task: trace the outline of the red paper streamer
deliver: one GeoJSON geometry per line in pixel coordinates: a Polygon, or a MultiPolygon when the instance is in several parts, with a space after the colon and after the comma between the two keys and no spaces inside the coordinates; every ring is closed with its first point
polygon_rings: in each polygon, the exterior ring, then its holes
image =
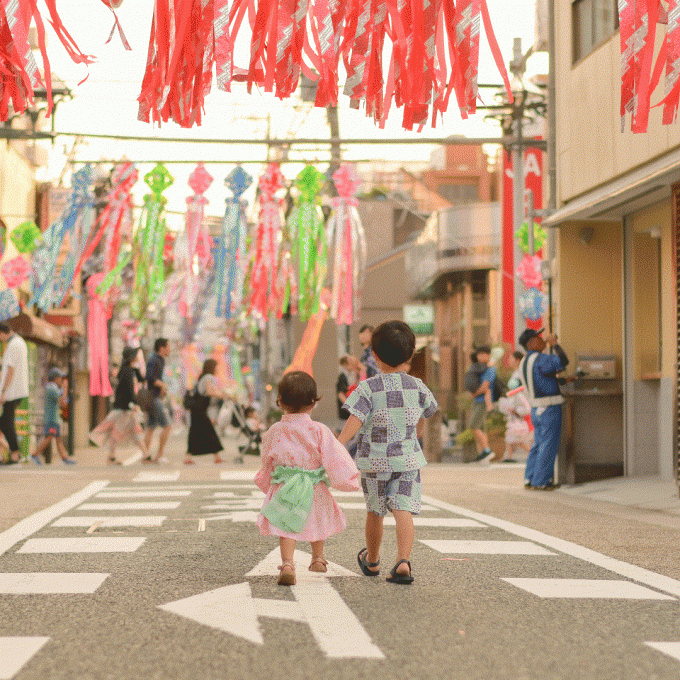
{"type": "Polygon", "coordinates": [[[233,80],[246,82],[249,93],[254,86],[286,99],[297,89],[301,71],[317,82],[316,106],[336,106],[338,98],[338,73],[341,60],[348,74],[344,89],[353,108],[364,106],[367,114],[383,127],[392,104],[403,108],[403,125],[406,129],[423,128],[431,112],[433,127],[439,115],[446,111],[453,90],[464,118],[476,110],[480,31],[483,24],[496,63],[511,99],[509,80],[491,26],[486,0],[234,0],[230,8],[225,0],[156,0],[145,76],[140,97],[139,119],[159,123],[172,120],[185,127],[200,123],[204,97],[210,89],[212,65],[216,67],[218,89],[229,91],[233,80]],[[251,30],[249,67],[239,69],[234,63],[234,44],[247,14],[251,30]],[[382,63],[387,41],[392,43],[389,63],[382,63]]]}

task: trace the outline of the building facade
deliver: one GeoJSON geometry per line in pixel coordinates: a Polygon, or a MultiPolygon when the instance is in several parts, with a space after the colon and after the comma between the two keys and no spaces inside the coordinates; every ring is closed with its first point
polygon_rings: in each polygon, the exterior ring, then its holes
{"type": "MultiPolygon", "coordinates": [[[[555,56],[556,108],[557,211],[544,223],[555,230],[554,328],[575,367],[581,357],[614,357],[616,375],[610,386],[612,394],[621,387],[620,451],[603,441],[590,446],[595,459],[619,460],[624,475],[659,475],[668,479],[677,474],[678,332],[678,240],[680,212],[680,125],[661,125],[661,108],[652,108],[647,133],[631,134],[629,119],[621,130],[620,105],[621,57],[615,0],[561,0],[555,3],[555,33],[558,37],[555,56]]],[[[652,104],[663,98],[663,84],[652,97],[652,104]]],[[[592,399],[595,411],[602,402],[592,399]]]]}

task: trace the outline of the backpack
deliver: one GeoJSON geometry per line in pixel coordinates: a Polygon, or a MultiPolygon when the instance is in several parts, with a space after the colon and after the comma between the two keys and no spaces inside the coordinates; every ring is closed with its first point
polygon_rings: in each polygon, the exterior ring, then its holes
{"type": "Polygon", "coordinates": [[[183,399],[183,407],[187,410],[191,410],[194,406],[196,402],[198,396],[197,389],[197,385],[193,388],[185,391],[183,399]]]}
{"type": "Polygon", "coordinates": [[[463,382],[464,388],[467,392],[469,392],[473,394],[479,389],[481,382],[480,378],[481,374],[478,369],[477,364],[474,364],[465,374],[463,382]]]}

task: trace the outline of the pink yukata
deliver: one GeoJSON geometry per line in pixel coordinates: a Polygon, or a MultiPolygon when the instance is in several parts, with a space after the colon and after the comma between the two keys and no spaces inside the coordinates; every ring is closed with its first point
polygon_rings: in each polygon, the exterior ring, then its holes
{"type": "MultiPolygon", "coordinates": [[[[328,427],[314,420],[306,413],[284,414],[281,421],[272,425],[263,437],[261,457],[262,465],[254,480],[256,484],[266,495],[263,506],[267,504],[282,485],[271,483],[272,473],[277,465],[314,470],[323,467],[332,487],[344,491],[359,490],[359,472],[347,450],[336,438],[328,427]]],[[[273,525],[261,513],[256,522],[262,535],[275,535],[308,542],[320,541],[346,528],[345,516],[333,498],[327,485],[322,482],[315,485],[311,511],[303,530],[297,534],[287,532],[273,525]]]]}

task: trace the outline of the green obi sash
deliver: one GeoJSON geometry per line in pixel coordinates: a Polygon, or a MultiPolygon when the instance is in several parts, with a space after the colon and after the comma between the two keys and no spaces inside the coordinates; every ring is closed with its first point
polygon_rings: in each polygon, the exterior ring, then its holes
{"type": "Polygon", "coordinates": [[[314,486],[321,482],[330,484],[323,467],[314,470],[310,470],[297,467],[287,467],[279,465],[274,470],[271,480],[273,484],[283,484],[273,497],[262,509],[262,513],[272,525],[289,533],[299,533],[305,525],[310,513],[314,494],[314,486]]]}

